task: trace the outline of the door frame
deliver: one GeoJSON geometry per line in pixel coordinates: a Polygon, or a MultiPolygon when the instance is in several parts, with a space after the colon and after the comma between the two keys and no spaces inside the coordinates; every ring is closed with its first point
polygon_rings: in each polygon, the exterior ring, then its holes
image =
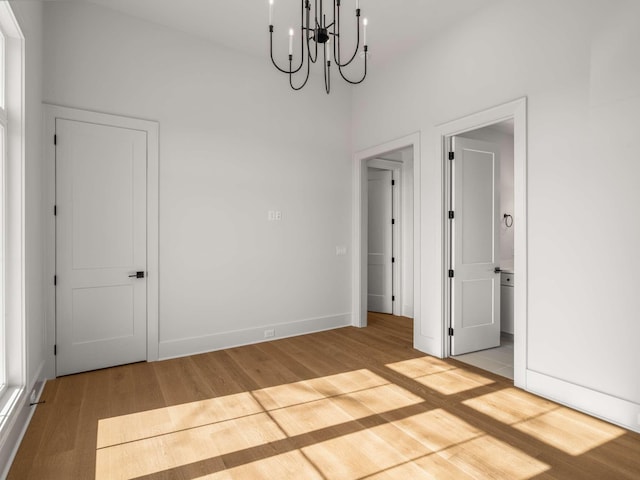
{"type": "Polygon", "coordinates": [[[518,273],[514,288],[514,385],[526,389],[527,348],[528,282],[527,197],[527,97],[522,98],[437,126],[439,158],[441,158],[443,199],[442,222],[443,239],[442,266],[443,297],[442,349],[445,358],[450,356],[450,345],[448,329],[451,324],[451,288],[448,276],[450,252],[450,233],[447,225],[450,191],[448,162],[449,142],[451,137],[510,119],[514,119],[514,217],[518,223],[514,233],[514,271],[518,273]]]}
{"type": "Polygon", "coordinates": [[[56,293],[53,279],[56,272],[56,227],[54,214],[56,169],[55,157],[56,153],[54,142],[56,118],[131,129],[145,132],[147,136],[147,262],[147,328],[146,335],[147,339],[146,356],[147,361],[155,361],[159,359],[159,126],[158,122],[60,106],[44,103],[43,149],[45,153],[43,203],[45,212],[52,212],[47,216],[45,228],[45,266],[44,271],[47,287],[45,291],[45,334],[47,349],[47,362],[46,373],[49,378],[56,377],[56,364],[54,352],[56,341],[56,293]]]}
{"type": "MultiPolygon", "coordinates": [[[[392,296],[396,297],[392,304],[392,315],[402,315],[402,307],[404,300],[404,295],[402,281],[402,267],[404,260],[404,253],[402,250],[402,246],[404,223],[403,213],[401,209],[402,188],[403,188],[402,176],[404,165],[401,161],[389,160],[379,158],[368,159],[366,163],[367,170],[372,168],[391,172],[395,188],[392,189],[392,210],[391,214],[395,222],[392,229],[392,257],[396,259],[392,264],[391,270],[392,296]]],[[[367,243],[367,254],[368,252],[368,241],[367,243]]]]}
{"type": "MultiPolygon", "coordinates": [[[[354,154],[353,169],[353,230],[352,251],[352,326],[361,327],[367,327],[367,296],[368,292],[367,271],[368,236],[367,207],[368,200],[367,191],[367,162],[372,159],[381,157],[390,152],[412,147],[413,151],[412,167],[413,189],[413,265],[420,265],[420,133],[414,133],[403,137],[359,151],[354,154]]],[[[414,291],[413,296],[413,307],[414,345],[420,317],[419,299],[420,285],[420,269],[414,267],[413,274],[414,291]]],[[[404,181],[401,185],[405,186],[404,181]]]]}

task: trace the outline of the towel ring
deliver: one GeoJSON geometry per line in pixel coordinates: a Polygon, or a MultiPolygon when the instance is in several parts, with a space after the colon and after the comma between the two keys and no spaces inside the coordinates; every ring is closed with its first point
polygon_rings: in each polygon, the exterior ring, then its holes
{"type": "Polygon", "coordinates": [[[508,214],[505,213],[503,217],[504,218],[504,222],[506,227],[509,228],[513,226],[513,219],[512,215],[508,214]]]}

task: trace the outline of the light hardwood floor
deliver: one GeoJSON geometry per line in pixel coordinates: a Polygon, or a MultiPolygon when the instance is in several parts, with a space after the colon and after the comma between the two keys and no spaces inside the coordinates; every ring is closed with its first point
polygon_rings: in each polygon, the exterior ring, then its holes
{"type": "Polygon", "coordinates": [[[9,474],[9,479],[67,480],[96,479],[340,479],[591,479],[640,479],[640,435],[590,417],[516,389],[509,380],[453,360],[444,361],[423,355],[411,347],[412,327],[410,319],[370,313],[368,329],[346,328],[161,362],[136,364],[60,378],[47,383],[42,398],[46,403],[38,406],[9,474]]]}

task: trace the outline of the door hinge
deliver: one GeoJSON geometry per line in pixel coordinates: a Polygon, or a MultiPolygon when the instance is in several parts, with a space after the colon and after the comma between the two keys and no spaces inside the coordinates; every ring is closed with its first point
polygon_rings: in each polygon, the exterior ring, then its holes
{"type": "Polygon", "coordinates": [[[391,222],[392,225],[395,225],[395,219],[392,219],[391,222]]]}
{"type": "Polygon", "coordinates": [[[448,218],[450,219],[454,219],[455,215],[454,216],[454,211],[450,210],[449,212],[448,210],[448,218]]]}
{"type": "Polygon", "coordinates": [[[448,277],[451,278],[455,277],[454,276],[454,271],[453,269],[449,269],[448,273],[448,277]]]}
{"type": "Polygon", "coordinates": [[[58,206],[54,205],[53,212],[54,216],[58,215],[57,214],[57,207],[58,206]]]}
{"type": "Polygon", "coordinates": [[[395,296],[392,295],[392,302],[395,301],[395,296]]]}
{"type": "Polygon", "coordinates": [[[57,355],[57,345],[54,345],[54,356],[57,355]]]}
{"type": "Polygon", "coordinates": [[[448,332],[449,336],[454,336],[454,329],[451,327],[449,327],[448,332]]]}
{"type": "Polygon", "coordinates": [[[57,275],[54,275],[54,279],[53,283],[55,287],[57,284],[57,275]]]}
{"type": "Polygon", "coordinates": [[[391,262],[394,263],[395,263],[395,257],[392,257],[391,262]]]}
{"type": "Polygon", "coordinates": [[[395,180],[392,179],[391,181],[391,185],[394,186],[395,186],[395,180]]]}
{"type": "Polygon", "coordinates": [[[454,160],[454,156],[455,156],[454,152],[449,152],[448,157],[449,160],[454,160]]]}
{"type": "Polygon", "coordinates": [[[58,135],[54,134],[54,145],[57,145],[57,136],[58,135]]]}

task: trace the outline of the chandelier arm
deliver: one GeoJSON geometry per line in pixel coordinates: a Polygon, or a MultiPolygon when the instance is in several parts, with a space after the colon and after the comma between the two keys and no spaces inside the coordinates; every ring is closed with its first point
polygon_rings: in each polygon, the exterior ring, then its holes
{"type": "MultiPolygon", "coordinates": [[[[286,70],[280,67],[276,62],[273,55],[273,25],[270,25],[270,54],[273,65],[281,72],[287,74],[291,74],[296,73],[302,68],[303,64],[303,59],[299,66],[294,70],[286,70]]],[[[292,68],[291,61],[290,63],[290,69],[292,68]]],[[[304,57],[304,55],[301,56],[304,57]]]]}
{"type": "Polygon", "coordinates": [[[304,25],[305,11],[305,7],[309,4],[309,0],[301,0],[301,4],[300,35],[301,61],[300,68],[302,67],[304,57],[305,33],[304,25]]]}
{"type": "MultiPolygon", "coordinates": [[[[307,14],[307,22],[306,35],[305,33],[306,39],[307,51],[310,62],[315,64],[317,60],[318,56],[317,46],[317,42],[315,42],[315,58],[311,53],[310,42],[311,38],[308,33],[312,30],[309,28],[310,22],[310,3],[311,2],[307,1],[307,7],[308,5],[307,14]]],[[[316,1],[317,6],[317,0],[316,1]]]]}
{"type": "Polygon", "coordinates": [[[367,73],[367,61],[368,53],[367,55],[368,48],[365,44],[364,49],[364,73],[361,79],[356,81],[353,81],[349,79],[343,74],[342,69],[343,65],[338,65],[338,69],[342,78],[347,82],[353,85],[356,85],[362,83],[366,77],[367,73]]]}
{"type": "MultiPolygon", "coordinates": [[[[299,87],[295,87],[293,84],[293,73],[289,74],[290,85],[292,89],[296,91],[300,90],[307,84],[310,74],[310,66],[311,62],[307,61],[307,70],[306,77],[304,81],[299,87]]],[[[291,64],[292,60],[292,58],[290,55],[289,57],[289,61],[291,64]]]]}
{"type": "MultiPolygon", "coordinates": [[[[337,43],[337,57],[334,55],[337,67],[341,67],[348,66],[354,59],[359,49],[360,43],[360,8],[356,9],[357,36],[357,42],[355,50],[352,56],[347,62],[343,63],[340,62],[340,26],[340,7],[338,7],[337,19],[338,31],[337,37],[338,41],[334,42],[337,43]]],[[[334,50],[336,48],[334,43],[334,50]]]]}
{"type": "Polygon", "coordinates": [[[340,27],[340,0],[337,0],[337,2],[334,2],[334,26],[333,31],[334,39],[334,43],[333,47],[334,51],[334,60],[337,66],[340,64],[339,59],[339,43],[340,37],[339,39],[340,27]],[[338,32],[336,35],[336,27],[338,32]]]}

